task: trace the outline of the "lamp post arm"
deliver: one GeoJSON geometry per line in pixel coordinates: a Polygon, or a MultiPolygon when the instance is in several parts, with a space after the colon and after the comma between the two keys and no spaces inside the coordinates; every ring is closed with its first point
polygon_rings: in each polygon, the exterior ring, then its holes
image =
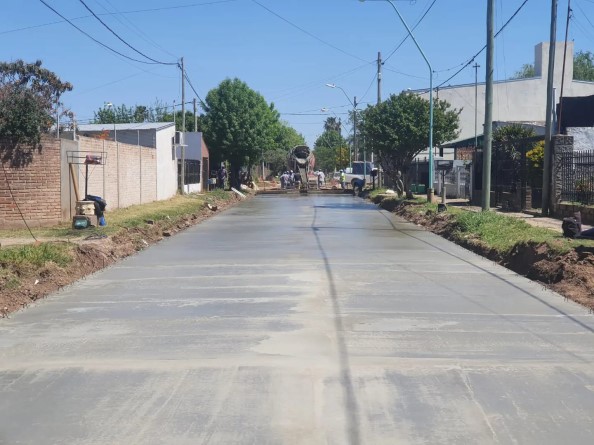
{"type": "Polygon", "coordinates": [[[348,100],[349,102],[353,107],[354,108],[356,108],[356,104],[353,103],[353,102],[342,87],[338,86],[335,87],[339,89],[340,89],[348,100]]]}
{"type": "Polygon", "coordinates": [[[425,54],[419,45],[411,30],[402,16],[397,8],[393,3],[393,0],[386,0],[393,8],[397,14],[401,21],[405,27],[409,35],[415,44],[417,48],[420,52],[423,58],[428,66],[430,70],[430,72],[433,72],[432,67],[425,54]]]}
{"type": "Polygon", "coordinates": [[[393,8],[419,51],[428,66],[430,74],[430,89],[429,93],[430,109],[430,119],[429,126],[430,128],[429,137],[429,189],[433,189],[434,172],[433,159],[433,69],[425,54],[418,43],[411,30],[395,5],[392,0],[386,0],[393,8]]]}

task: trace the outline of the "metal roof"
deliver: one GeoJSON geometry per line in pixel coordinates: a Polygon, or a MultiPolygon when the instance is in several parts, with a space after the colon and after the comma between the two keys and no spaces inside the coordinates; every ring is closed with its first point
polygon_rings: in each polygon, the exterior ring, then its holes
{"type": "Polygon", "coordinates": [[[145,123],[131,123],[109,124],[86,124],[78,125],[78,132],[92,132],[113,131],[115,126],[115,131],[134,130],[154,130],[158,131],[164,129],[172,127],[176,124],[172,122],[149,122],[145,123]]]}

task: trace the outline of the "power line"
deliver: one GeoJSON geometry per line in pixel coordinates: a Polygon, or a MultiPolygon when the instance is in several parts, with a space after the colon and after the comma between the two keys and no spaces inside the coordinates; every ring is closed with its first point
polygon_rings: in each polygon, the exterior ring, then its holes
{"type": "Polygon", "coordinates": [[[187,72],[184,72],[184,77],[187,81],[190,87],[198,99],[203,109],[206,111],[207,107],[207,106],[200,96],[197,92],[190,80],[188,74],[187,76],[187,72]]]}
{"type": "MultiPolygon", "coordinates": [[[[367,89],[363,95],[360,98],[361,102],[363,100],[370,90],[371,88],[374,84],[377,78],[377,73],[375,73],[367,89]]],[[[360,101],[359,103],[361,103],[360,101]]]]}
{"type": "Polygon", "coordinates": [[[392,72],[408,77],[420,79],[427,79],[427,77],[419,76],[414,75],[406,73],[384,66],[384,69],[388,71],[392,72]]]}
{"type": "MultiPolygon", "coordinates": [[[[108,0],[104,0],[113,10],[113,12],[106,7],[102,4],[100,4],[104,11],[109,14],[113,16],[120,24],[129,29],[146,42],[165,53],[177,59],[177,56],[169,51],[165,48],[160,45],[147,34],[132,21],[119,11],[115,5],[108,0]]],[[[96,15],[102,15],[101,13],[96,15]]]]}
{"type": "Polygon", "coordinates": [[[32,237],[35,241],[38,241],[36,237],[35,237],[24,216],[19,206],[17,201],[14,196],[9,180],[8,175],[4,166],[4,163],[0,161],[0,164],[4,173],[5,178],[8,189],[12,199],[25,225],[32,237]]]}
{"type": "MultiPolygon", "coordinates": [[[[385,64],[394,54],[406,41],[410,36],[411,35],[407,33],[407,34],[402,40],[399,44],[385,59],[382,64],[385,64]]],[[[430,11],[437,1],[438,0],[433,0],[433,1],[430,6],[429,6],[425,12],[413,27],[411,31],[414,31],[430,11]]]]}
{"type": "Polygon", "coordinates": [[[53,11],[56,15],[60,16],[63,20],[67,22],[76,29],[83,34],[101,46],[114,53],[120,55],[120,56],[133,61],[145,64],[156,64],[153,62],[149,62],[142,60],[136,59],[132,57],[126,55],[112,48],[96,39],[73,23],[43,0],[38,0],[43,4],[49,9],[53,11]]]}
{"type": "Polygon", "coordinates": [[[301,85],[282,90],[279,93],[279,95],[274,97],[273,100],[278,100],[286,98],[291,97],[296,94],[300,94],[305,91],[306,91],[312,87],[320,87],[320,85],[331,80],[335,80],[344,77],[369,66],[370,65],[376,63],[375,62],[367,62],[364,64],[345,72],[334,75],[329,76],[319,80],[311,81],[301,85]]]}
{"type": "MultiPolygon", "coordinates": [[[[156,8],[122,11],[118,14],[132,14],[146,12],[154,12],[158,11],[176,9],[203,6],[215,4],[233,2],[239,0],[219,0],[217,1],[213,1],[201,3],[195,3],[183,5],[156,8]]],[[[58,21],[35,25],[8,30],[0,32],[0,35],[10,33],[43,27],[61,23],[68,22],[68,20],[58,21]]],[[[70,20],[78,20],[93,17],[90,15],[71,18],[70,20]]],[[[106,14],[97,14],[100,15],[115,15],[115,13],[108,13],[106,14]]]]}
{"type": "MultiPolygon", "coordinates": [[[[473,56],[457,71],[451,76],[443,82],[437,86],[438,89],[447,83],[461,72],[468,66],[486,49],[487,45],[485,45],[473,56]]],[[[494,37],[497,37],[518,14],[526,4],[530,0],[524,0],[523,2],[514,13],[499,30],[495,33],[494,37]]]]}
{"type": "Polygon", "coordinates": [[[137,53],[157,64],[168,65],[177,65],[177,62],[162,62],[150,57],[137,49],[131,45],[127,42],[114,31],[86,4],[84,0],[78,0],[103,26],[107,29],[119,40],[131,49],[137,53]]]}
{"type": "Polygon", "coordinates": [[[251,0],[251,1],[275,16],[288,24],[325,45],[330,47],[348,56],[364,62],[369,62],[336,46],[320,38],[308,31],[285,18],[275,12],[256,0],[251,0]]]}

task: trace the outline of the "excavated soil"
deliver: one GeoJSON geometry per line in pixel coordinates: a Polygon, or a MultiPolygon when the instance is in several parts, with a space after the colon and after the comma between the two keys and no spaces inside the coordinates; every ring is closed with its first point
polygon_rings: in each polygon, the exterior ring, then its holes
{"type": "Polygon", "coordinates": [[[418,207],[405,202],[397,204],[389,198],[384,206],[384,201],[380,202],[380,206],[418,225],[423,226],[429,230],[501,265],[532,280],[539,282],[565,297],[594,310],[594,248],[578,246],[569,252],[561,254],[553,250],[546,244],[529,243],[516,245],[509,253],[503,254],[488,247],[479,240],[471,237],[461,238],[456,231],[456,227],[448,213],[435,213],[423,214],[418,211],[418,207]]]}
{"type": "Polygon", "coordinates": [[[176,219],[167,219],[148,223],[143,226],[123,230],[111,237],[74,243],[65,243],[71,247],[70,251],[73,258],[70,264],[64,268],[52,263],[48,263],[40,268],[27,268],[12,266],[11,270],[18,278],[21,284],[13,289],[0,279],[0,318],[8,316],[12,312],[23,308],[55,291],[103,268],[135,253],[161,240],[198,223],[238,203],[241,199],[234,194],[230,200],[216,202],[216,210],[212,210],[205,206],[195,213],[176,219]]]}

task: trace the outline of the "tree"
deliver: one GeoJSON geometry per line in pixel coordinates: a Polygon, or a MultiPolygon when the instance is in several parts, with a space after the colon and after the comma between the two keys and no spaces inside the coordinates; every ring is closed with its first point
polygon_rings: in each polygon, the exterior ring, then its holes
{"type": "Polygon", "coordinates": [[[289,126],[286,122],[279,121],[277,125],[276,134],[274,138],[275,147],[281,148],[286,152],[298,145],[304,145],[305,141],[304,137],[293,128],[289,126]]]}
{"type": "Polygon", "coordinates": [[[292,148],[298,145],[305,145],[305,138],[293,128],[289,126],[286,122],[279,121],[277,125],[276,134],[274,140],[274,147],[270,147],[266,150],[263,150],[264,160],[267,164],[271,172],[278,173],[287,169],[287,164],[289,152],[292,148]]]}
{"type": "Polygon", "coordinates": [[[324,131],[335,131],[339,133],[340,135],[341,131],[341,128],[342,124],[340,119],[335,117],[329,117],[325,120],[324,127],[324,131]]]}
{"type": "MultiPolygon", "coordinates": [[[[409,169],[415,157],[428,146],[429,122],[429,101],[415,94],[403,92],[398,95],[392,95],[385,101],[378,105],[368,106],[364,113],[364,118],[361,125],[368,146],[376,153],[386,175],[396,184],[402,173],[406,186],[410,182],[408,176],[409,169]]],[[[455,138],[458,133],[460,110],[452,109],[449,103],[445,101],[434,100],[434,115],[433,142],[436,146],[455,138]]]]}
{"type": "Polygon", "coordinates": [[[541,142],[536,143],[533,149],[528,151],[526,154],[527,163],[528,183],[531,187],[538,188],[542,188],[543,178],[544,152],[544,141],[539,141],[541,142]]]}
{"type": "MultiPolygon", "coordinates": [[[[583,81],[594,81],[594,54],[589,51],[580,51],[574,55],[573,64],[573,79],[583,81]]],[[[521,69],[512,76],[512,79],[519,79],[535,77],[535,68],[533,64],[524,64],[521,69]]]]}
{"type": "Polygon", "coordinates": [[[535,77],[535,68],[533,64],[524,64],[512,77],[512,79],[519,79],[530,78],[535,77]]]}
{"type": "Polygon", "coordinates": [[[193,112],[186,110],[185,130],[182,129],[182,110],[176,110],[175,117],[170,107],[165,105],[158,99],[152,107],[148,107],[144,105],[127,106],[123,104],[117,107],[109,106],[105,105],[94,113],[94,123],[101,124],[126,123],[161,122],[176,122],[176,131],[185,131],[190,132],[197,131],[201,131],[201,121],[202,117],[198,115],[198,128],[194,129],[194,117],[193,112]]]}
{"type": "MultiPolygon", "coordinates": [[[[14,62],[0,62],[0,149],[2,161],[9,162],[14,166],[22,166],[32,161],[33,150],[40,150],[41,135],[49,131],[52,125],[56,123],[55,112],[61,106],[60,99],[61,95],[73,88],[70,83],[61,81],[56,74],[42,67],[42,62],[38,60],[34,63],[25,63],[22,59],[14,62]]],[[[65,115],[68,111],[62,111],[60,115],[65,115]]]]}
{"type": "Polygon", "coordinates": [[[239,186],[239,171],[242,166],[250,166],[260,159],[262,150],[266,151],[275,146],[275,137],[278,133],[278,125],[279,115],[272,104],[268,105],[264,98],[260,94],[248,87],[246,83],[236,78],[224,80],[218,87],[210,91],[206,97],[206,112],[204,118],[204,129],[205,139],[211,151],[212,165],[227,159],[230,163],[231,181],[234,186],[239,186]]]}
{"type": "MultiPolygon", "coordinates": [[[[526,139],[536,136],[533,128],[527,128],[518,123],[509,125],[497,128],[493,133],[493,147],[496,152],[497,150],[500,159],[519,160],[521,156],[521,152],[526,148],[526,139]]],[[[528,152],[534,144],[532,143],[527,150],[528,152]]]]}
{"type": "Polygon", "coordinates": [[[589,51],[579,51],[574,57],[574,80],[589,81],[594,81],[594,54],[589,51]]]}
{"type": "Polygon", "coordinates": [[[316,139],[314,146],[314,152],[316,159],[316,168],[323,171],[328,172],[344,168],[349,164],[349,149],[346,140],[342,137],[338,131],[332,130],[326,130],[316,139]]]}

